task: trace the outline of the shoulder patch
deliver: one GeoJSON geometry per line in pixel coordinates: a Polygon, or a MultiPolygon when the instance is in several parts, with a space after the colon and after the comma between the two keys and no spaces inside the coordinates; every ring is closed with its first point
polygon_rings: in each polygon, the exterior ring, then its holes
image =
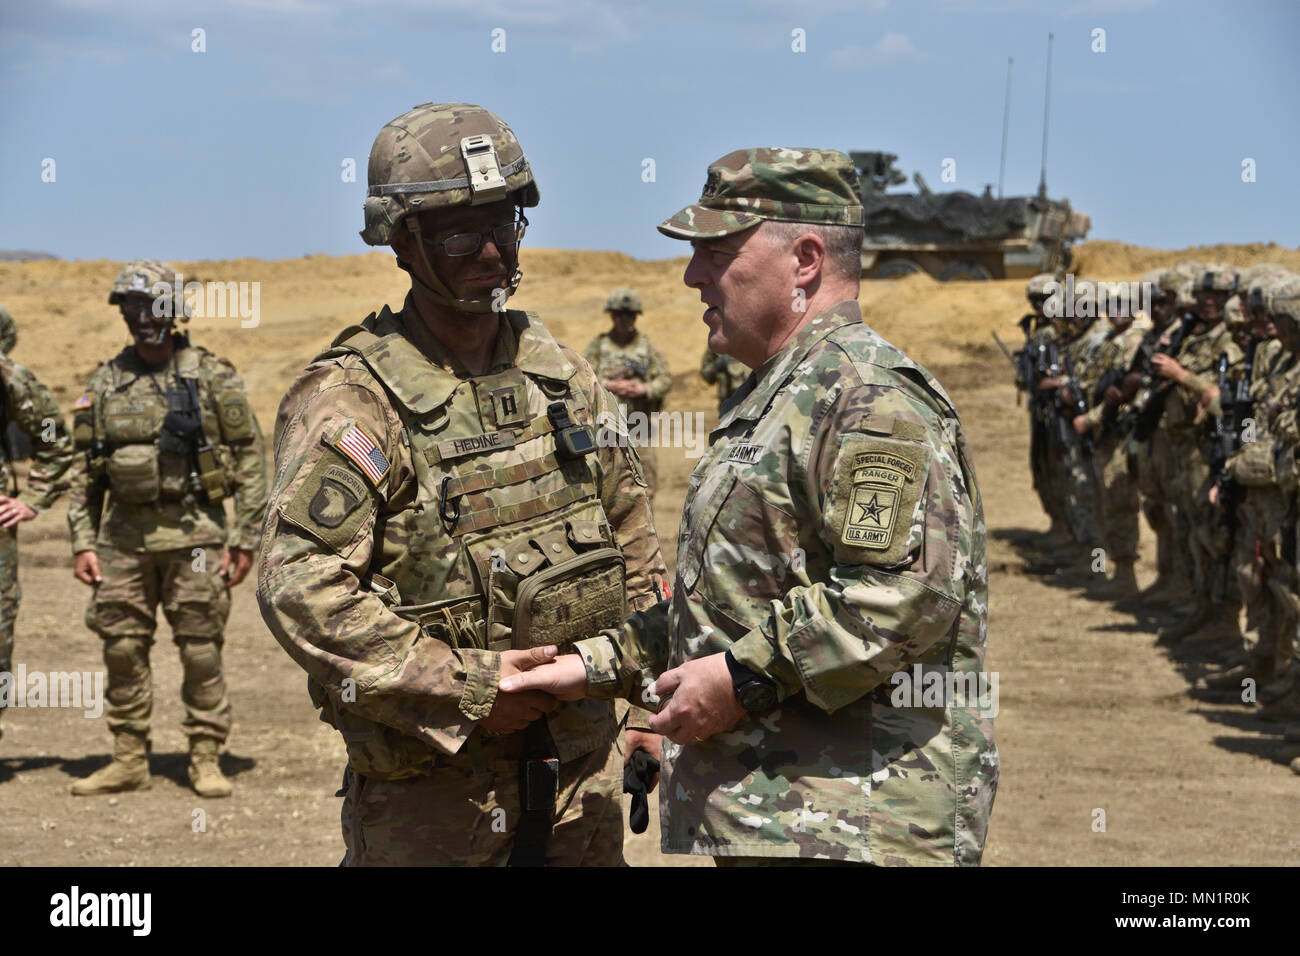
{"type": "Polygon", "coordinates": [[[390,467],[389,461],[373,439],[362,427],[350,423],[338,437],[328,443],[357,465],[376,487],[382,482],[390,467]]]}
{"type": "Polygon", "coordinates": [[[836,535],[833,548],[836,559],[845,563],[891,566],[900,564],[909,552],[913,516],[924,487],[929,465],[930,449],[928,445],[906,440],[879,438],[849,438],[842,445],[836,462],[829,512],[831,531],[836,535]]]}
{"type": "Polygon", "coordinates": [[[86,393],[77,398],[73,407],[75,411],[92,407],[93,403],[93,397],[92,393],[86,393]]]}
{"type": "Polygon", "coordinates": [[[373,509],[372,493],[365,481],[332,447],[325,452],[283,510],[284,517],[313,535],[337,553],[343,554],[373,509]]]}

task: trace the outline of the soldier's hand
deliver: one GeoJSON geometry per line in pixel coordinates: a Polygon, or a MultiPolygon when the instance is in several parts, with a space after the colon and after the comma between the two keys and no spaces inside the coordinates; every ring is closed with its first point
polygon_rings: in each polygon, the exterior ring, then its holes
{"type": "MultiPolygon", "coordinates": [[[[658,762],[662,763],[662,736],[645,730],[630,727],[625,730],[625,756],[624,767],[630,763],[633,753],[638,749],[643,749],[658,762]]],[[[651,778],[647,787],[647,793],[653,793],[657,786],[659,776],[656,772],[651,778]]]]}
{"type": "Polygon", "coordinates": [[[1072,426],[1075,432],[1082,436],[1090,430],[1084,415],[1076,415],[1072,420],[1072,426]]]}
{"type": "Polygon", "coordinates": [[[606,389],[616,396],[627,398],[637,397],[644,394],[644,384],[627,379],[609,379],[603,383],[606,389]]]}
{"type": "Polygon", "coordinates": [[[498,694],[490,714],[479,721],[479,726],[490,735],[513,733],[524,729],[536,720],[552,712],[559,704],[555,698],[541,692],[527,692],[518,694],[498,694]]]}
{"type": "Polygon", "coordinates": [[[74,561],[74,576],[83,583],[89,585],[97,584],[102,582],[102,576],[96,552],[91,549],[76,553],[74,561]]]}
{"type": "Polygon", "coordinates": [[[1074,404],[1074,394],[1070,386],[1067,385],[1060,388],[1061,400],[1067,404],[1074,404]]]}
{"type": "Polygon", "coordinates": [[[586,697],[588,685],[585,665],[577,654],[556,655],[557,650],[553,645],[524,651],[507,651],[502,653],[502,678],[499,684],[500,690],[510,695],[540,692],[560,700],[577,700],[586,697]]]}
{"type": "Polygon", "coordinates": [[[227,589],[237,586],[246,578],[251,568],[253,558],[251,550],[233,547],[225,550],[219,569],[219,575],[226,580],[227,589]]]}
{"type": "Polygon", "coordinates": [[[1178,382],[1183,381],[1187,376],[1187,371],[1177,360],[1164,353],[1158,353],[1152,356],[1151,364],[1154,371],[1162,377],[1178,382]]]}
{"type": "Polygon", "coordinates": [[[1122,393],[1124,401],[1131,401],[1136,395],[1141,386],[1142,376],[1139,372],[1132,372],[1124,377],[1122,389],[1122,393]]]}
{"type": "Polygon", "coordinates": [[[678,744],[690,744],[731,729],[745,713],[736,697],[733,682],[722,652],[687,662],[666,672],[656,680],[653,692],[662,698],[671,696],[666,705],[650,721],[651,731],[665,735],[678,744]]]}
{"type": "Polygon", "coordinates": [[[1055,377],[1045,376],[1040,379],[1037,387],[1038,391],[1047,391],[1059,388],[1061,383],[1059,379],[1055,377]]]}
{"type": "Polygon", "coordinates": [[[20,522],[32,520],[37,516],[37,512],[27,504],[16,498],[0,495],[0,526],[7,529],[16,527],[20,522]]]}
{"type": "Polygon", "coordinates": [[[1123,403],[1124,399],[1124,395],[1119,387],[1112,385],[1107,388],[1103,395],[1103,399],[1106,405],[1113,407],[1117,407],[1123,403]]]}
{"type": "Polygon", "coordinates": [[[1208,499],[1211,505],[1217,507],[1219,502],[1219,488],[1217,483],[1215,483],[1210,486],[1208,493],[1208,499]]]}
{"type": "Polygon", "coordinates": [[[1220,391],[1217,385],[1208,388],[1203,392],[1198,400],[1194,417],[1194,424],[1199,425],[1205,420],[1209,413],[1209,407],[1216,399],[1220,397],[1220,391]]]}

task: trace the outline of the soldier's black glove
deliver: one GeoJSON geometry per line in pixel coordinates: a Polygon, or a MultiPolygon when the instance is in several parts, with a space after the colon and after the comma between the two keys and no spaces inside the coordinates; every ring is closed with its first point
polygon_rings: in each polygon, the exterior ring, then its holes
{"type": "Polygon", "coordinates": [[[649,821],[648,796],[650,782],[660,770],[660,763],[641,747],[632,753],[630,761],[625,766],[623,792],[631,794],[632,798],[629,814],[629,825],[633,832],[639,834],[646,831],[649,821]]]}

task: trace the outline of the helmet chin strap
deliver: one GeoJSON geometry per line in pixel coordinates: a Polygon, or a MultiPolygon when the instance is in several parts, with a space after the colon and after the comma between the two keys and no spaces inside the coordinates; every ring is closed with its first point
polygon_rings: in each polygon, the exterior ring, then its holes
{"type": "Polygon", "coordinates": [[[505,300],[516,291],[522,278],[522,273],[517,264],[506,288],[494,290],[492,294],[485,299],[457,299],[441,280],[427,254],[418,217],[412,216],[405,220],[410,223],[409,228],[414,235],[420,256],[431,282],[426,282],[411,269],[407,270],[413,282],[424,290],[427,295],[435,301],[457,311],[475,314],[486,314],[497,310],[493,308],[497,295],[504,293],[505,300]]]}

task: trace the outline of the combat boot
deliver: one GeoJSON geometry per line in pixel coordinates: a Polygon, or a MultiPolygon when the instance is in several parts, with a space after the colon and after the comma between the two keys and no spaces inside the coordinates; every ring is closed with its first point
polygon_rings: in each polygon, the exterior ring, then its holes
{"type": "Polygon", "coordinates": [[[1259,712],[1258,716],[1265,721],[1290,723],[1300,719],[1300,689],[1293,689],[1283,697],[1266,706],[1259,712]]]}
{"type": "Polygon", "coordinates": [[[199,796],[213,798],[227,797],[233,793],[233,785],[225,778],[220,769],[218,755],[219,743],[211,738],[199,737],[191,739],[188,774],[192,787],[199,796]]]}
{"type": "Polygon", "coordinates": [[[111,762],[88,777],[75,782],[71,788],[72,795],[91,795],[150,789],[151,785],[148,762],[148,747],[146,738],[129,732],[120,732],[114,734],[114,754],[111,762]]]}
{"type": "Polygon", "coordinates": [[[1254,680],[1257,687],[1260,682],[1255,668],[1249,662],[1225,669],[1209,676],[1204,681],[1205,687],[1211,690],[1221,690],[1238,691],[1242,689],[1242,682],[1248,679],[1254,680]]]}
{"type": "Polygon", "coordinates": [[[1203,600],[1198,602],[1190,615],[1181,622],[1160,630],[1157,644],[1168,644],[1176,642],[1198,630],[1211,618],[1213,611],[1213,605],[1203,600]]]}
{"type": "Polygon", "coordinates": [[[1294,671],[1290,668],[1278,675],[1276,679],[1259,688],[1259,699],[1261,703],[1268,704],[1280,699],[1293,689],[1294,682],[1294,671]]]}
{"type": "Polygon", "coordinates": [[[1117,600],[1121,600],[1136,597],[1138,593],[1138,586],[1135,573],[1134,563],[1130,561],[1116,562],[1114,575],[1109,581],[1098,589],[1099,596],[1117,600]]]}

